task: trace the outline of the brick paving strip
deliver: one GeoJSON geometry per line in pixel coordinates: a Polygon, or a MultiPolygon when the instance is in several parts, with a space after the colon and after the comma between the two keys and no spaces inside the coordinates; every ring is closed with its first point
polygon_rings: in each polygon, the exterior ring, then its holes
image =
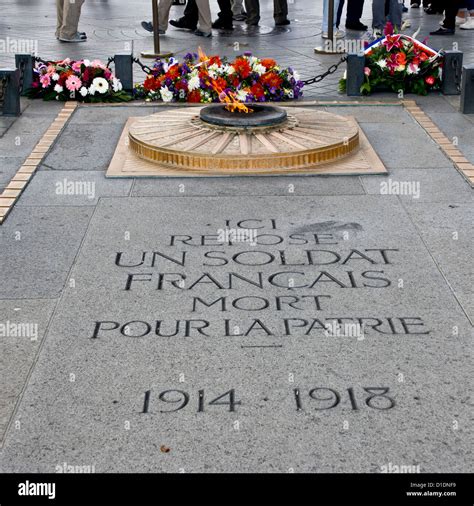
{"type": "Polygon", "coordinates": [[[474,166],[461,152],[453,143],[436,125],[431,119],[417,104],[415,100],[405,100],[403,103],[405,108],[417,122],[435,142],[452,162],[456,168],[470,184],[474,188],[474,166]]]}
{"type": "Polygon", "coordinates": [[[66,103],[53,122],[14,176],[0,195],[0,225],[4,222],[7,216],[32,178],[38,167],[49,150],[61,132],[69,118],[70,118],[77,106],[77,102],[71,101],[66,103]]]}

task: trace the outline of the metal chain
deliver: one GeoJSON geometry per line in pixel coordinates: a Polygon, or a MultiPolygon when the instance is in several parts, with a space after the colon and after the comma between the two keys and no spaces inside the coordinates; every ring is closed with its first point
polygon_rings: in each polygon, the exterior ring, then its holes
{"type": "Polygon", "coordinates": [[[454,72],[454,78],[456,87],[458,92],[461,92],[461,81],[462,79],[459,65],[456,65],[456,60],[452,59],[452,65],[454,72]]]}
{"type": "Polygon", "coordinates": [[[145,65],[137,58],[133,58],[133,62],[139,65],[143,72],[147,74],[147,75],[152,73],[152,69],[149,67],[145,65]]]}
{"type": "Polygon", "coordinates": [[[109,68],[110,68],[111,63],[115,63],[115,58],[113,57],[109,57],[107,61],[106,67],[109,68]]]}
{"type": "Polygon", "coordinates": [[[42,59],[42,58],[35,56],[34,59],[35,62],[43,63],[44,65],[48,65],[51,63],[47,61],[42,59]]]}
{"type": "Polygon", "coordinates": [[[20,72],[19,81],[19,93],[21,96],[23,92],[24,80],[24,75],[26,66],[26,62],[24,60],[20,62],[19,68],[20,72]]]}
{"type": "Polygon", "coordinates": [[[0,80],[0,107],[3,106],[4,99],[8,83],[8,78],[9,77],[5,76],[0,80]]]}
{"type": "Polygon", "coordinates": [[[330,66],[328,70],[322,74],[319,75],[307,80],[302,81],[305,86],[306,86],[318,83],[328,76],[336,72],[339,66],[343,63],[347,61],[347,56],[343,56],[345,57],[341,57],[340,61],[336,64],[330,66]]]}

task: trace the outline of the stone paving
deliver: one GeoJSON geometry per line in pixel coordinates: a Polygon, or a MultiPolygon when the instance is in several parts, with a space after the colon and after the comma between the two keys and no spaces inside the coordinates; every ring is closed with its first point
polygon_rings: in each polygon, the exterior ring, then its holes
{"type": "MultiPolygon", "coordinates": [[[[379,176],[132,179],[110,180],[104,175],[127,118],[167,110],[156,105],[78,106],[0,230],[0,471],[55,472],[59,465],[92,466],[96,472],[212,472],[380,472],[389,465],[411,466],[420,472],[472,472],[472,346],[474,311],[472,256],[473,190],[434,141],[401,105],[374,105],[373,99],[309,107],[355,117],[389,172],[379,176]],[[223,229],[255,232],[255,244],[234,240],[229,244],[218,240],[223,229]]],[[[133,24],[129,9],[119,10],[119,2],[87,2],[83,25],[92,37],[83,55],[105,57],[133,37],[137,51],[152,42],[136,25],[146,15],[148,2],[135,2],[133,24]],[[110,20],[110,41],[100,20],[110,20]]],[[[14,121],[0,117],[0,188],[5,186],[61,109],[61,104],[22,100],[23,115],[14,121]]],[[[290,33],[259,36],[257,52],[290,61],[298,57],[307,76],[328,62],[311,51],[318,37],[317,14],[292,25],[290,33]]],[[[455,139],[465,157],[473,162],[474,118],[457,112],[459,98],[434,95],[415,100],[449,138],[455,139]]],[[[5,15],[0,24],[16,34],[26,22],[25,35],[37,25],[46,56],[66,56],[65,49],[50,38],[52,2],[31,2],[42,16],[20,18],[27,4],[1,1],[5,15]]],[[[165,41],[184,52],[186,37],[171,30],[165,41]]],[[[292,4],[292,19],[302,17],[304,2],[292,4]]],[[[214,37],[205,50],[217,49],[225,38],[214,37]]],[[[376,100],[393,101],[393,95],[379,94],[376,100]]],[[[459,39],[469,50],[470,39],[461,33],[459,39]]],[[[263,23],[272,26],[268,4],[263,23]]],[[[327,96],[337,99],[334,83],[327,96]]]]}

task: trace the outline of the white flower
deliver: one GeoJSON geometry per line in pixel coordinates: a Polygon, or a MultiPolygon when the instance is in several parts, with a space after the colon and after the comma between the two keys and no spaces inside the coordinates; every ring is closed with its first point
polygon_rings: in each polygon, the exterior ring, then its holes
{"type": "Polygon", "coordinates": [[[215,63],[211,65],[207,68],[211,71],[216,72],[219,70],[219,65],[215,63]]]}
{"type": "Polygon", "coordinates": [[[86,67],[89,67],[91,64],[90,60],[86,59],[85,60],[84,58],[83,63],[86,67]]]}
{"type": "Polygon", "coordinates": [[[239,89],[236,94],[236,98],[241,102],[245,102],[246,98],[248,94],[249,93],[241,89],[239,89]]]}
{"type": "Polygon", "coordinates": [[[387,66],[387,64],[385,60],[383,59],[380,60],[375,63],[382,69],[385,69],[387,66]]]}
{"type": "Polygon", "coordinates": [[[89,87],[88,92],[91,95],[95,95],[96,90],[97,91],[94,85],[93,84],[89,87]]]}
{"type": "Polygon", "coordinates": [[[225,65],[224,68],[224,73],[228,74],[226,75],[230,75],[236,72],[233,66],[231,65],[225,65]]]}
{"type": "Polygon", "coordinates": [[[296,81],[300,81],[301,77],[300,75],[297,71],[293,71],[293,76],[296,81]]]}
{"type": "Polygon", "coordinates": [[[64,89],[62,85],[57,84],[56,86],[55,84],[54,91],[57,92],[59,94],[63,92],[64,89]]]}
{"type": "Polygon", "coordinates": [[[253,65],[253,71],[259,74],[260,75],[266,72],[266,67],[265,67],[262,65],[257,63],[253,65]]]}
{"type": "Polygon", "coordinates": [[[343,75],[343,79],[346,80],[347,78],[347,70],[345,70],[343,75]]]}
{"type": "Polygon", "coordinates": [[[173,92],[170,91],[167,86],[165,86],[160,89],[160,94],[163,101],[164,102],[171,102],[173,98],[173,92]]]}
{"type": "Polygon", "coordinates": [[[108,91],[109,87],[109,85],[106,79],[100,77],[96,77],[92,82],[92,86],[94,90],[102,94],[104,94],[108,91]]]}
{"type": "Polygon", "coordinates": [[[415,64],[411,63],[410,63],[407,69],[407,74],[418,74],[420,71],[419,66],[415,64]]]}
{"type": "Polygon", "coordinates": [[[120,80],[114,77],[112,81],[112,87],[114,92],[118,92],[122,90],[122,85],[120,80]]]}
{"type": "Polygon", "coordinates": [[[199,77],[197,73],[193,71],[188,81],[188,87],[189,91],[192,91],[196,89],[200,88],[200,81],[199,77]]]}
{"type": "Polygon", "coordinates": [[[258,62],[258,58],[253,56],[249,56],[251,57],[247,57],[248,60],[251,66],[252,66],[258,62]]]}
{"type": "Polygon", "coordinates": [[[53,81],[58,81],[60,76],[59,75],[58,73],[54,73],[51,77],[53,81]]]}
{"type": "Polygon", "coordinates": [[[88,94],[88,91],[86,87],[82,86],[79,91],[79,92],[83,98],[84,97],[88,94]]]}

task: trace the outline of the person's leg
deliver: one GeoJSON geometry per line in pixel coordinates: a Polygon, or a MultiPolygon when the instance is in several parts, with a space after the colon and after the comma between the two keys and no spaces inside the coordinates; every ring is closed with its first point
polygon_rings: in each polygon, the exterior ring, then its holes
{"type": "Polygon", "coordinates": [[[274,0],[274,19],[277,24],[285,22],[288,18],[288,5],[287,0],[274,0]]]}
{"type": "Polygon", "coordinates": [[[449,0],[445,2],[445,17],[443,25],[445,29],[451,30],[455,30],[455,19],[461,2],[457,0],[449,0]]]}
{"type": "Polygon", "coordinates": [[[348,0],[347,9],[346,23],[350,25],[355,25],[359,23],[363,12],[364,0],[348,0]]]}
{"type": "Polygon", "coordinates": [[[385,14],[385,0],[373,0],[372,7],[373,20],[372,25],[373,28],[379,31],[384,29],[386,17],[385,14]]]}
{"type": "Polygon", "coordinates": [[[84,2],[84,0],[75,0],[72,2],[68,0],[64,1],[63,14],[63,23],[60,29],[59,37],[63,39],[70,40],[76,37],[78,31],[78,27],[81,11],[82,5],[84,2]]]}
{"type": "Polygon", "coordinates": [[[159,0],[159,11],[158,9],[159,17],[159,29],[165,31],[167,30],[168,26],[169,19],[169,15],[173,0],[159,0]]]}
{"type": "MultiPolygon", "coordinates": [[[[329,4],[328,0],[324,0],[323,5],[323,18],[322,31],[324,32],[328,32],[329,14],[329,4]]],[[[334,31],[336,31],[337,12],[339,7],[339,0],[335,0],[334,3],[334,31]]]]}
{"type": "Polygon", "coordinates": [[[234,16],[238,16],[241,15],[244,9],[243,8],[243,0],[232,0],[232,11],[234,16]]]}
{"type": "Polygon", "coordinates": [[[56,32],[55,34],[57,39],[60,35],[61,28],[63,24],[64,0],[56,0],[57,18],[56,32]]]}
{"type": "Polygon", "coordinates": [[[196,0],[188,0],[185,8],[182,17],[176,20],[171,20],[170,24],[178,28],[183,28],[188,29],[195,30],[197,26],[199,13],[198,8],[196,4],[196,0]]]}
{"type": "Polygon", "coordinates": [[[220,10],[218,14],[218,21],[222,24],[228,26],[232,26],[233,13],[230,0],[218,0],[218,4],[220,10]]]}
{"type": "Polygon", "coordinates": [[[196,0],[196,4],[198,9],[199,30],[205,34],[212,33],[212,22],[210,6],[209,4],[209,0],[196,0]]]}
{"type": "Polygon", "coordinates": [[[260,9],[259,0],[244,0],[247,13],[247,18],[246,23],[249,25],[258,25],[260,18],[260,9]]]}
{"type": "MultiPolygon", "coordinates": [[[[340,0],[337,12],[336,23],[336,27],[339,28],[342,17],[343,9],[345,2],[345,0],[340,0]]],[[[350,3],[350,0],[348,0],[348,3],[350,3]]]]}
{"type": "Polygon", "coordinates": [[[401,27],[402,23],[402,12],[403,4],[400,3],[399,0],[390,0],[390,5],[389,12],[390,20],[396,30],[399,31],[401,27]]]}

